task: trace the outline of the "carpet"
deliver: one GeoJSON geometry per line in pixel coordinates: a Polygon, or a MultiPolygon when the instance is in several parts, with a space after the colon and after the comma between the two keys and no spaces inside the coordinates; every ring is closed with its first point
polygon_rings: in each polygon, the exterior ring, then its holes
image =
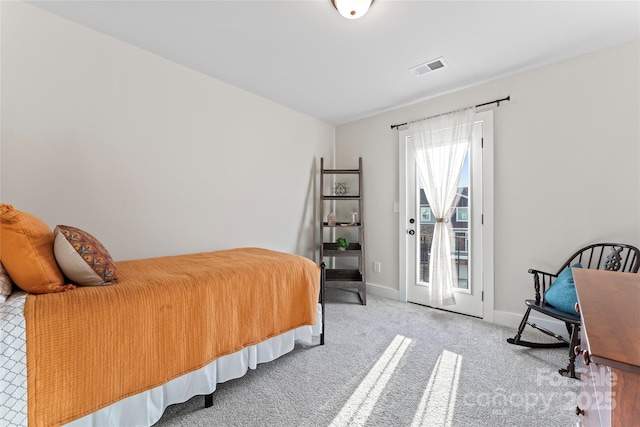
{"type": "MultiPolygon", "coordinates": [[[[514,336],[515,330],[485,322],[479,319],[369,295],[366,306],[357,305],[357,294],[330,288],[327,292],[325,345],[316,347],[297,346],[291,353],[249,372],[242,378],[218,385],[212,408],[203,409],[203,396],[195,397],[184,403],[170,406],[156,425],[163,427],[188,426],[471,426],[574,426],[577,420],[575,413],[579,381],[559,376],[556,369],[566,366],[568,349],[531,349],[506,344],[506,338],[514,336]]],[[[534,330],[526,339],[550,339],[534,330]]]]}

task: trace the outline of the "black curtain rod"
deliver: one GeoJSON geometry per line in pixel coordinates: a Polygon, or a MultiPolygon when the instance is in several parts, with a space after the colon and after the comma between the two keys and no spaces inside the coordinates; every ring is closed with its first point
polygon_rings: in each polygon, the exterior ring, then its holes
{"type": "MultiPolygon", "coordinates": [[[[507,96],[507,97],[484,103],[476,105],[475,104],[475,108],[476,108],[493,104],[497,104],[498,108],[500,106],[500,102],[506,101],[510,101],[510,96],[507,96]]],[[[399,124],[391,125],[391,129],[397,128],[401,126],[407,125],[409,123],[401,123],[403,124],[399,124]]],[[[449,113],[443,113],[434,116],[428,117],[424,119],[420,119],[418,120],[423,120],[431,118],[440,116],[449,113]]]]}

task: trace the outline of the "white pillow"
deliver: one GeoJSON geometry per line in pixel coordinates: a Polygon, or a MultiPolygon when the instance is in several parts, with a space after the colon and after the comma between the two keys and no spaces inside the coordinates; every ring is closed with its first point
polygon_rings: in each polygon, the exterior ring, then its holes
{"type": "Polygon", "coordinates": [[[4,302],[11,293],[13,284],[5,269],[0,261],[0,302],[4,302]]]}

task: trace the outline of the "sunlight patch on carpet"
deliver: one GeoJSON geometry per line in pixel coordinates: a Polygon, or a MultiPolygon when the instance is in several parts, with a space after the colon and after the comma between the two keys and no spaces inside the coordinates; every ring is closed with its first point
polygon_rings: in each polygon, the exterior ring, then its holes
{"type": "Polygon", "coordinates": [[[345,404],[341,410],[331,423],[329,427],[358,426],[364,426],[372,411],[379,397],[392,375],[410,343],[412,339],[397,335],[345,404]]]}
{"type": "Polygon", "coordinates": [[[430,377],[416,413],[412,423],[412,427],[427,426],[436,426],[451,427],[454,412],[459,379],[462,360],[462,356],[444,349],[437,361],[430,377]]]}

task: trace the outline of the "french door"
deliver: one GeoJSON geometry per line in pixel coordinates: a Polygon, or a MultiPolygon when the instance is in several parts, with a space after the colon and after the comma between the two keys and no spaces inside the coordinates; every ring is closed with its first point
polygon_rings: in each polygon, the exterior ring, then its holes
{"type": "Polygon", "coordinates": [[[492,207],[493,203],[492,145],[492,111],[477,114],[458,189],[456,208],[449,220],[453,230],[451,261],[454,271],[454,291],[456,304],[440,307],[429,297],[431,284],[429,274],[431,243],[435,220],[416,170],[416,163],[411,133],[405,130],[400,133],[400,284],[401,298],[405,294],[407,301],[481,318],[485,316],[485,298],[493,295],[493,280],[487,281],[488,277],[493,275],[492,207]]]}

